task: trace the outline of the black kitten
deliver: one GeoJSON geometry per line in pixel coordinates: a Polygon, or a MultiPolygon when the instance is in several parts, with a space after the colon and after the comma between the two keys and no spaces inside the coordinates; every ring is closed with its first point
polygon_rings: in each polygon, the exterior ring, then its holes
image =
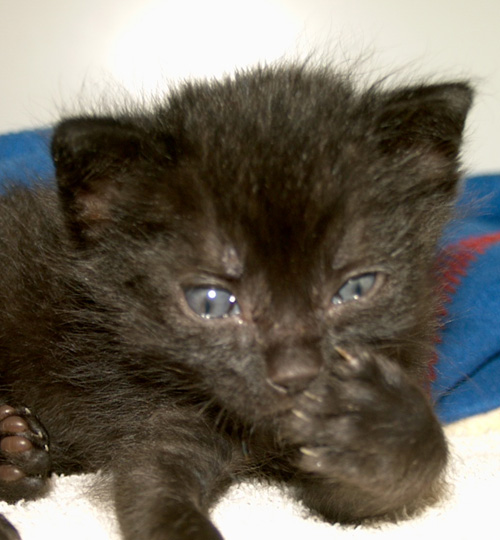
{"type": "MultiPolygon", "coordinates": [[[[425,85],[388,91],[376,86],[362,92],[354,90],[347,79],[325,69],[284,67],[259,69],[217,82],[185,85],[152,112],[132,112],[111,117],[82,117],[63,121],[55,130],[52,149],[57,172],[57,188],[11,189],[0,201],[0,330],[1,334],[0,495],[8,501],[41,496],[47,489],[50,474],[108,469],[112,476],[119,522],[125,539],[211,540],[221,538],[206,513],[234,479],[254,474],[290,483],[299,499],[329,520],[351,522],[417,510],[435,498],[447,457],[446,442],[424,391],[433,341],[436,288],[433,266],[437,241],[450,212],[458,180],[458,152],[472,90],[464,83],[425,85]]],[[[10,525],[0,523],[4,538],[15,537],[10,525]]]]}

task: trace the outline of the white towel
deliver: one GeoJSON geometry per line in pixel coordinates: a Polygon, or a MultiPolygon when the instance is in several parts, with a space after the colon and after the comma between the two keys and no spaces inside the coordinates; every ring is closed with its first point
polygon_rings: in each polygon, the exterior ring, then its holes
{"type": "MultiPolygon", "coordinates": [[[[476,429],[482,425],[480,418],[469,420],[466,429],[449,428],[446,432],[452,448],[452,460],[449,474],[450,488],[448,496],[435,506],[425,511],[421,516],[396,524],[384,524],[376,527],[362,526],[356,528],[329,524],[311,516],[302,505],[294,501],[279,487],[246,482],[234,486],[214,509],[212,517],[226,540],[284,539],[289,540],[329,540],[382,538],[392,540],[450,538],[458,540],[500,539],[500,527],[497,521],[500,508],[500,429],[476,429]]],[[[0,512],[5,514],[18,529],[24,540],[39,540],[44,537],[53,540],[121,540],[111,503],[92,495],[92,485],[96,479],[94,474],[54,478],[54,488],[48,497],[34,502],[20,502],[15,505],[0,504],[0,512]]]]}

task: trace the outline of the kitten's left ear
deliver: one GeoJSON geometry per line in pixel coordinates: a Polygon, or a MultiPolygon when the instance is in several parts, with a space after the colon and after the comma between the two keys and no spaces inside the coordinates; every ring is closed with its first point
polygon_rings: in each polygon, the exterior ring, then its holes
{"type": "Polygon", "coordinates": [[[386,94],[381,114],[377,117],[378,134],[381,146],[389,152],[399,149],[406,149],[415,148],[421,150],[429,150],[436,154],[449,159],[453,159],[458,155],[467,114],[472,103],[473,91],[468,83],[459,82],[446,84],[422,85],[393,91],[386,94]]]}

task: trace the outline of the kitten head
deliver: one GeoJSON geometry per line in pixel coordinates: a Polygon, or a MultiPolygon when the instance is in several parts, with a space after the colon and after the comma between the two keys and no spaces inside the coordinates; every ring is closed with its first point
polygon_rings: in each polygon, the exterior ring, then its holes
{"type": "Polygon", "coordinates": [[[127,361],[152,380],[162,383],[173,368],[196,377],[198,388],[227,408],[247,417],[261,417],[289,407],[295,396],[314,384],[319,386],[339,359],[338,348],[355,347],[384,354],[420,383],[425,374],[433,328],[434,290],[432,263],[441,229],[448,217],[459,176],[458,156],[466,114],[471,102],[471,89],[464,83],[425,85],[387,91],[376,87],[357,92],[346,77],[325,70],[293,67],[257,69],[219,82],[186,84],[152,112],[104,117],[90,116],[66,120],[57,127],[52,144],[61,202],[67,225],[99,302],[109,304],[118,315],[114,328],[130,352],[127,361]]]}

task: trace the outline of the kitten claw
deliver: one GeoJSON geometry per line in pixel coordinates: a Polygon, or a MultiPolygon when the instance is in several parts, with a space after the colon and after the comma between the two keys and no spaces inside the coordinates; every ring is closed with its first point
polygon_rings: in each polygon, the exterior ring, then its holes
{"type": "Polygon", "coordinates": [[[292,409],[291,412],[293,415],[302,420],[309,421],[310,419],[307,415],[300,411],[295,409],[292,409]]]}
{"type": "Polygon", "coordinates": [[[301,453],[307,456],[315,458],[319,458],[320,457],[320,453],[319,452],[307,447],[301,447],[300,450],[301,453]]]}
{"type": "Polygon", "coordinates": [[[336,346],[334,347],[337,353],[351,365],[356,368],[359,367],[360,364],[358,359],[340,346],[336,346]]]}
{"type": "Polygon", "coordinates": [[[315,401],[319,403],[323,403],[323,399],[321,397],[306,390],[306,391],[303,392],[303,395],[309,399],[315,401]]]}

